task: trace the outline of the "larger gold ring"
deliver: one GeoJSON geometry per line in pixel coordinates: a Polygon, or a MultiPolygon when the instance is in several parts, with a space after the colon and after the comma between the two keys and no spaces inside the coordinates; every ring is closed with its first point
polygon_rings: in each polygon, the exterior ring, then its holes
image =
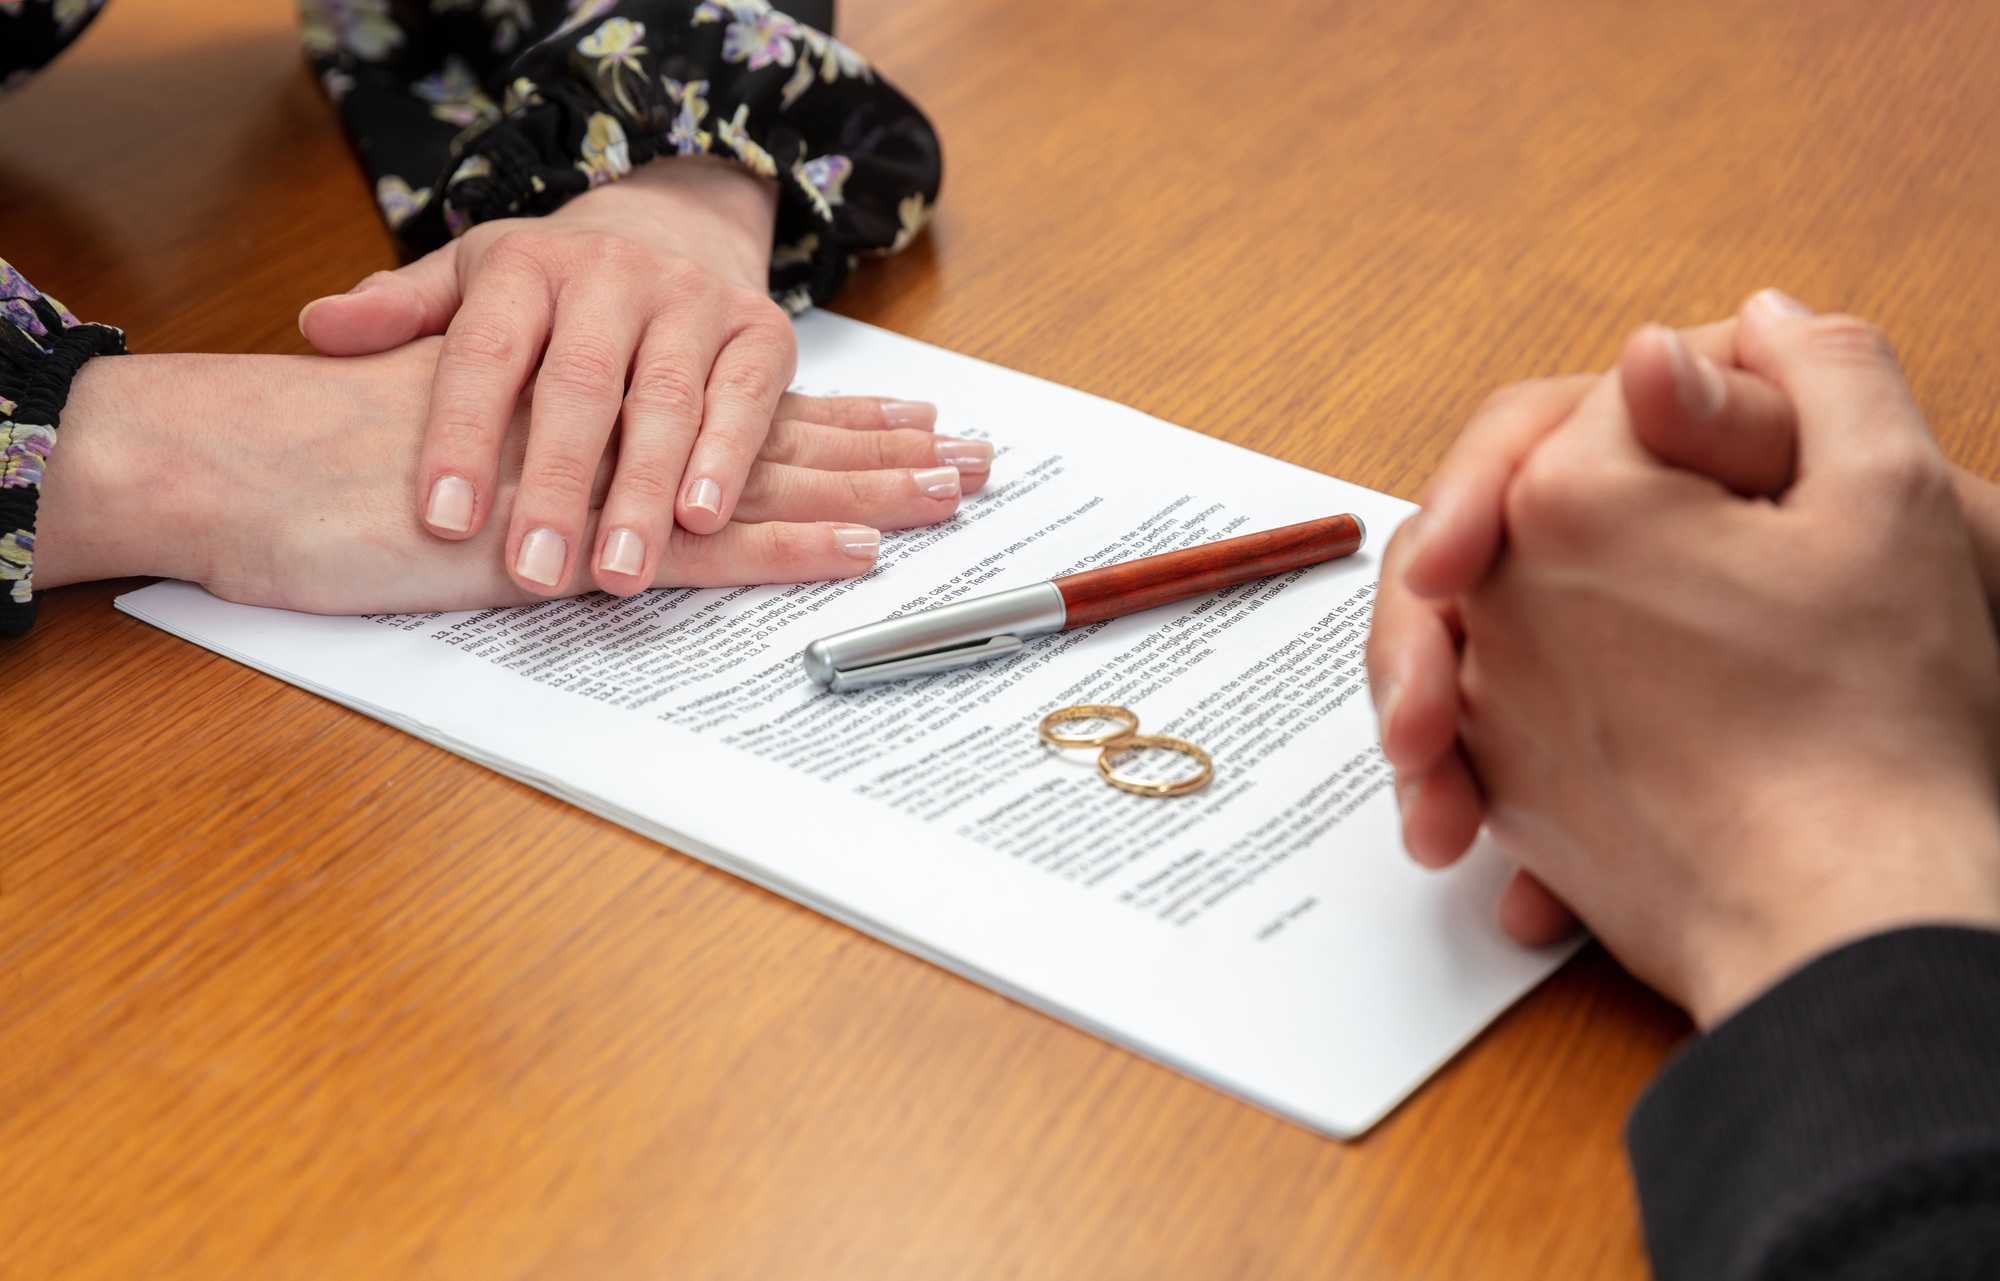
{"type": "Polygon", "coordinates": [[[1157,797],[1170,797],[1190,793],[1203,787],[1213,775],[1212,760],[1205,750],[1183,739],[1161,735],[1134,735],[1106,745],[1098,758],[1099,774],[1112,786],[1135,794],[1157,797]],[[1112,764],[1113,760],[1134,751],[1148,748],[1164,749],[1190,757],[1200,766],[1198,772],[1190,778],[1168,781],[1150,781],[1131,778],[1117,773],[1112,764]]]}
{"type": "Polygon", "coordinates": [[[1103,704],[1086,704],[1062,708],[1045,716],[1038,726],[1038,735],[1042,741],[1057,747],[1068,748],[1102,747],[1130,737],[1138,731],[1139,721],[1135,713],[1123,706],[1103,704]],[[1086,735],[1061,734],[1055,731],[1055,726],[1071,720],[1102,719],[1121,723],[1122,727],[1086,735]]]}

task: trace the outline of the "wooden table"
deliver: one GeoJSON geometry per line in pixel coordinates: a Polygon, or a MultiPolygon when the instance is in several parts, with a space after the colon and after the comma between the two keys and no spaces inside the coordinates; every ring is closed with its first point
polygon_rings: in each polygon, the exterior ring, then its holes
{"type": "MultiPolygon", "coordinates": [[[[114,583],[53,592],[31,637],[0,646],[0,729],[11,771],[0,889],[0,1274],[9,1277],[870,1278],[1637,1277],[1645,1267],[1618,1136],[1626,1108],[1686,1027],[1598,953],[1585,953],[1359,1144],[1321,1139],[473,765],[113,613],[114,583]]],[[[944,213],[927,241],[860,276],[839,309],[894,330],[1078,387],[1357,482],[1411,496],[1483,393],[1506,379],[1605,364],[1634,323],[1712,318],[1767,282],[1885,323],[1954,457],[1993,472],[2000,396],[1999,5],[1868,0],[1270,0],[1254,7],[1211,0],[844,0],[847,33],[932,111],[949,145],[944,213]]],[[[393,260],[360,178],[298,55],[284,0],[120,0],[69,58],[0,106],[0,251],[85,316],[127,325],[135,349],[301,351],[296,308],[393,260]]]]}

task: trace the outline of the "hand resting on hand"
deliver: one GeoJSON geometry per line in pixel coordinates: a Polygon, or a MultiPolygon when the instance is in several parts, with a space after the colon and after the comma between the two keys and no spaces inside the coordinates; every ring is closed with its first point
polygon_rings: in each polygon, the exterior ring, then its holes
{"type": "MultiPolygon", "coordinates": [[[[509,529],[500,521],[459,542],[436,539],[418,522],[418,465],[441,341],[433,337],[378,355],[347,358],[183,355],[128,356],[91,361],[74,385],[42,492],[36,571],[38,587],[127,575],[157,575],[197,582],[226,599],[324,613],[448,610],[527,602],[549,594],[520,587],[499,555],[509,529]]],[[[937,437],[925,430],[886,427],[879,401],[863,398],[819,399],[786,395],[749,471],[732,520],[712,535],[676,530],[653,555],[648,586],[714,586],[851,577],[873,566],[881,531],[932,523],[952,516],[960,501],[959,476],[940,487],[937,437]]],[[[520,484],[533,405],[525,400],[513,410],[500,460],[496,511],[506,514],[520,484]]],[[[616,457],[599,449],[580,527],[595,534],[616,457]]],[[[574,594],[594,587],[588,563],[566,558],[557,587],[574,594]]],[[[976,490],[985,473],[973,472],[962,488],[976,490]]]]}

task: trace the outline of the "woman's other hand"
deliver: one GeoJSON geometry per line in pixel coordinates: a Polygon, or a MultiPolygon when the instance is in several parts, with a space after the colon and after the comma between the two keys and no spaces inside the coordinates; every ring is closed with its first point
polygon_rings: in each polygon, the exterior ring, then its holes
{"type": "MultiPolygon", "coordinates": [[[[509,510],[502,563],[522,590],[544,596],[569,591],[582,572],[606,590],[628,595],[655,583],[680,531],[721,532],[733,518],[796,364],[790,321],[766,293],[775,203],[773,185],[724,160],[679,156],[652,162],[621,181],[584,193],[547,217],[489,221],[407,267],[370,276],[349,293],[316,301],[301,312],[301,329],[322,353],[352,355],[388,351],[421,336],[444,334],[418,471],[413,510],[431,532],[445,539],[476,539],[496,510],[509,510]],[[502,451],[516,406],[532,379],[535,405],[518,487],[501,503],[502,451]],[[615,433],[618,457],[599,520],[590,518],[598,462],[615,433]]],[[[881,410],[888,426],[928,428],[935,418],[931,406],[888,402],[881,410]]]]}
{"type": "MultiPolygon", "coordinates": [[[[76,382],[44,484],[36,567],[38,586],[147,573],[198,582],[226,599],[316,612],[361,613],[464,609],[514,603],[592,588],[590,568],[571,557],[531,592],[512,580],[498,553],[511,537],[501,522],[453,543],[431,537],[415,515],[427,403],[443,340],[431,338],[379,355],[351,358],[167,355],[91,361],[76,382]]],[[[853,577],[873,566],[882,531],[949,519],[964,493],[983,484],[990,446],[886,425],[880,400],[784,396],[734,506],[735,519],[707,536],[673,529],[646,559],[647,586],[716,586],[853,577]],[[941,454],[970,460],[964,470],[940,464],[941,454]]],[[[504,518],[524,487],[534,409],[517,401],[496,450],[493,509],[504,518]]],[[[606,523],[599,505],[615,487],[613,459],[600,447],[587,475],[578,535],[599,538],[606,523]]]]}

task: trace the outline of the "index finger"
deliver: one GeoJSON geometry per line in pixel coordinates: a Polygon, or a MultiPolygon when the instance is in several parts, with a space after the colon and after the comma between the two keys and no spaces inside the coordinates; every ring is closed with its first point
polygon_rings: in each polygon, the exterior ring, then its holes
{"type": "Polygon", "coordinates": [[[547,277],[531,259],[502,255],[498,243],[479,278],[446,331],[434,380],[418,475],[421,520],[432,533],[450,540],[477,534],[493,508],[502,447],[522,389],[548,335],[552,306],[547,277]]]}
{"type": "Polygon", "coordinates": [[[1483,578],[1499,549],[1503,528],[1503,496],[1516,470],[1538,442],[1573,412],[1603,375],[1579,374],[1515,384],[1494,394],[1472,418],[1426,487],[1422,512],[1412,520],[1403,582],[1416,594],[1430,598],[1448,597],[1468,588],[1483,578]]]}

